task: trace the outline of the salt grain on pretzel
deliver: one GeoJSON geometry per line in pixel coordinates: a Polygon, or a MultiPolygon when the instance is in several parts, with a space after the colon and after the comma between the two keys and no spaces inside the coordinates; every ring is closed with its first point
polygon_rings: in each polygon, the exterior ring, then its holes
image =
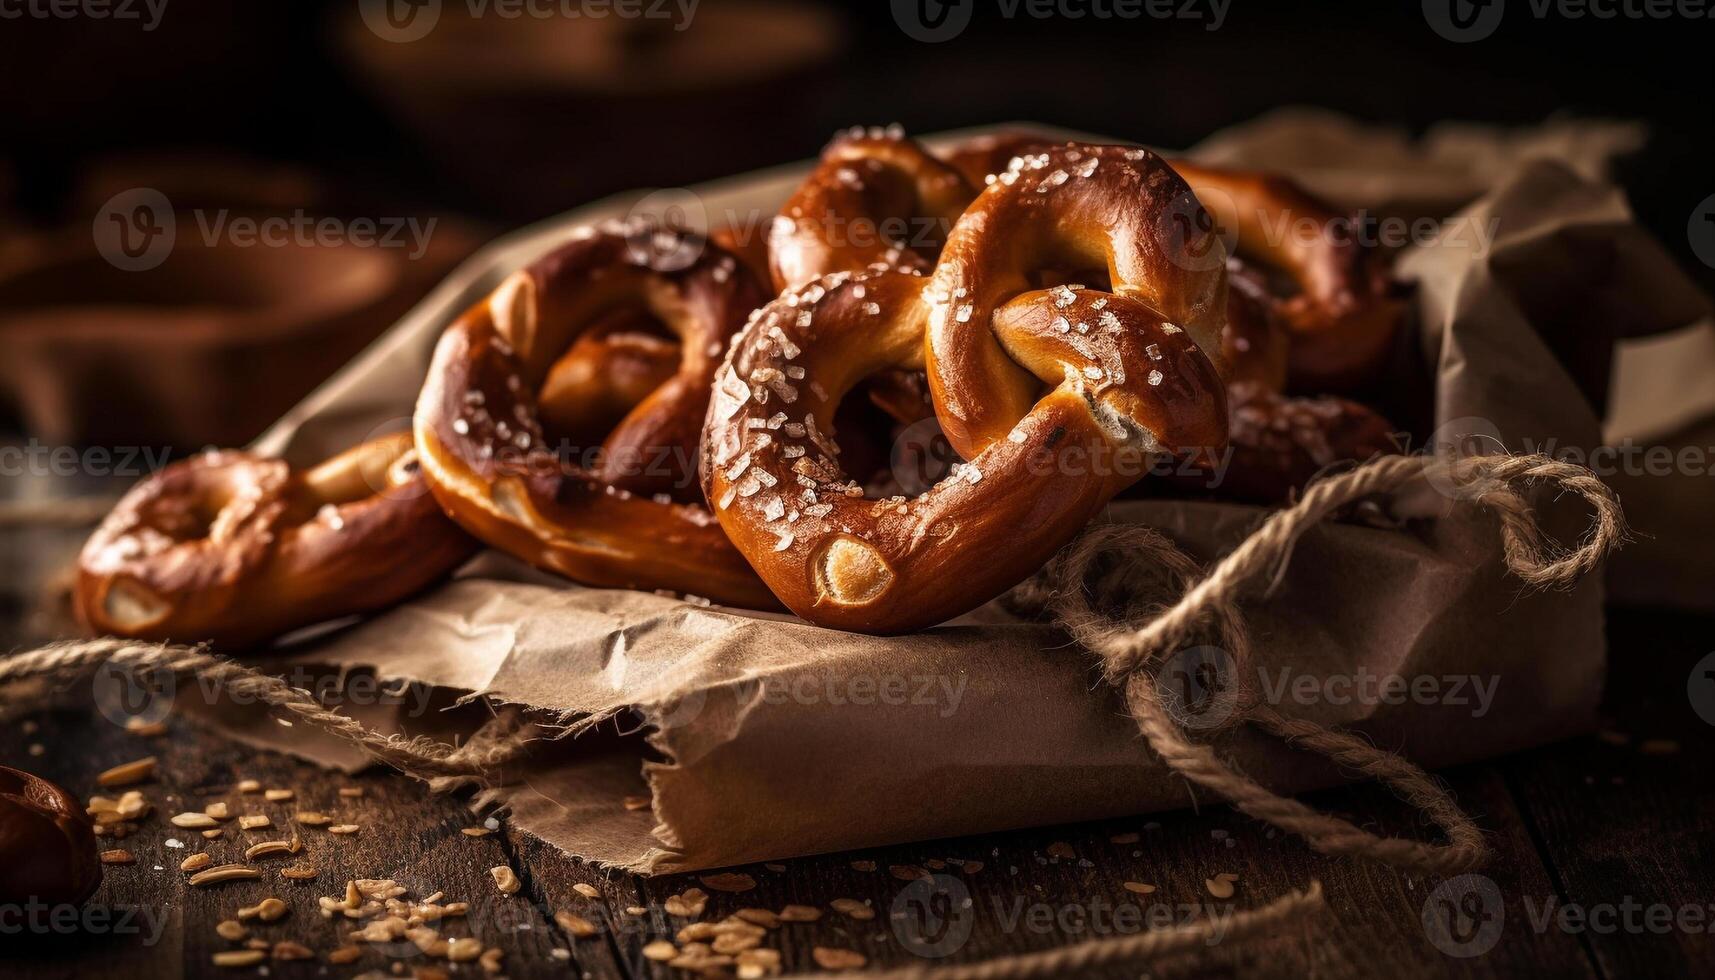
{"type": "Polygon", "coordinates": [[[900,268],[928,270],[952,226],[975,195],[975,190],[954,170],[893,129],[856,129],[837,136],[824,151],[816,168],[786,204],[768,232],[769,255],[776,289],[795,288],[832,272],[858,270],[877,262],[900,268]]]}
{"type": "Polygon", "coordinates": [[[245,452],[210,452],[173,464],[131,489],[93,535],[81,552],[74,598],[79,617],[91,631],[150,640],[209,641],[234,648],[253,645],[295,628],[387,607],[441,578],[474,550],[474,542],[441,514],[419,475],[410,436],[403,433],[371,440],[307,470],[245,452]]]}
{"type": "Polygon", "coordinates": [[[584,229],[568,242],[504,281],[489,298],[469,310],[442,335],[416,409],[415,431],[426,477],[434,493],[453,518],[483,542],[543,568],[592,585],[694,593],[739,606],[772,606],[775,602],[704,506],[657,493],[638,493],[624,485],[644,463],[676,453],[688,463],[699,436],[710,387],[728,338],[762,298],[759,288],[730,255],[708,244],[656,231],[645,244],[655,245],[662,234],[674,239],[673,258],[695,253],[689,261],[660,262],[624,225],[584,229]],[[621,311],[636,311],[662,324],[678,340],[678,370],[627,413],[602,443],[604,462],[589,469],[559,456],[541,422],[538,398],[556,363],[583,337],[621,311]]]}
{"type": "Polygon", "coordinates": [[[1220,376],[1195,340],[1218,342],[1225,297],[1225,269],[1175,261],[1178,248],[1220,244],[1172,238],[1167,209],[1196,207],[1183,183],[1153,154],[1113,147],[1067,146],[1024,164],[984,192],[955,227],[931,280],[906,272],[835,273],[785,294],[752,317],[717,380],[704,442],[703,486],[728,534],[792,611],[818,624],[875,633],[901,632],[932,625],[981,604],[1035,570],[1148,465],[1090,466],[1090,461],[1219,448],[1227,435],[1220,376]],[[878,372],[928,369],[937,417],[966,461],[916,499],[871,500],[846,474],[829,420],[856,383],[878,372]],[[1103,265],[1114,291],[1039,285],[1052,270],[1080,270],[1103,265]],[[1061,465],[1074,450],[1085,465],[1061,465]]]}

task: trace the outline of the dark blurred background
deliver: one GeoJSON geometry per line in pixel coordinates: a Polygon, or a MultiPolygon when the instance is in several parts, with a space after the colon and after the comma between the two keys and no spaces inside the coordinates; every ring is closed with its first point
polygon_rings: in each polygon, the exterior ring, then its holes
{"type": "MultiPolygon", "coordinates": [[[[1715,288],[1715,270],[1696,260],[1687,241],[1687,219],[1711,190],[1712,19],[1533,16],[1527,0],[1515,0],[1492,37],[1456,44],[1435,31],[1425,9],[1446,1],[1223,2],[1219,30],[1208,0],[1171,0],[1197,17],[1007,17],[999,0],[975,0],[969,25],[951,41],[924,44],[904,31],[888,2],[700,0],[685,31],[678,3],[661,4],[668,18],[499,17],[508,0],[441,0],[434,29],[417,41],[386,37],[435,0],[393,0],[367,9],[389,26],[371,30],[359,0],[273,2],[102,0],[0,0],[0,241],[0,266],[36,270],[0,283],[0,313],[98,300],[110,288],[124,304],[186,303],[180,290],[215,290],[209,306],[297,301],[294,314],[248,331],[283,337],[331,309],[357,323],[289,382],[295,345],[219,352],[187,372],[224,370],[252,389],[265,378],[275,396],[209,438],[237,439],[273,415],[487,236],[613,191],[651,185],[678,185],[813,155],[837,127],[900,121],[911,133],[1027,118],[1176,148],[1285,104],[1318,105],[1415,131],[1445,119],[1526,124],[1565,114],[1637,120],[1649,125],[1649,143],[1618,170],[1642,219],[1701,281],[1715,288]],[[148,288],[77,253],[104,201],[131,187],[161,188],[176,208],[232,208],[235,212],[439,216],[435,254],[347,285],[354,299],[319,308],[302,302],[330,273],[283,255],[192,257],[182,245],[148,288]],[[259,359],[275,358],[267,374],[245,373],[259,359]],[[42,255],[54,255],[55,273],[42,276],[42,255]]],[[[80,385],[125,383],[109,368],[95,365],[80,385]]],[[[19,356],[66,359],[66,351],[36,344],[19,356]]],[[[119,328],[94,315],[89,336],[119,328]]],[[[76,414],[69,394],[56,411],[76,414]]]]}

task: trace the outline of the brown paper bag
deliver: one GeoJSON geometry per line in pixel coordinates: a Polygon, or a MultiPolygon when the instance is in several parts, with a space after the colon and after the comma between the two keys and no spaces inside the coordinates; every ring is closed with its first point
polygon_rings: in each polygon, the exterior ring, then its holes
{"type": "MultiPolygon", "coordinates": [[[[916,636],[881,639],[821,629],[789,617],[728,610],[650,594],[581,588],[485,553],[445,587],[267,666],[359,669],[543,711],[579,734],[542,746],[514,780],[478,798],[510,808],[515,825],[578,855],[638,872],[665,872],[1159,809],[1186,803],[1184,787],[1151,754],[1089,658],[1051,628],[990,607],[916,636]]],[[[1525,594],[1500,565],[1494,520],[1422,485],[1387,502],[1377,526],[1318,526],[1301,541],[1273,591],[1246,604],[1261,688],[1281,713],[1351,727],[1431,767],[1480,758],[1562,737],[1591,726],[1603,676],[1602,586],[1594,579],[1571,591],[1525,594]],[[1429,682],[1433,696],[1373,694],[1392,676],[1429,682]]],[[[1403,179],[1395,196],[1379,174],[1363,192],[1416,207],[1437,194],[1477,234],[1447,236],[1409,250],[1399,268],[1417,283],[1418,329],[1397,352],[1423,407],[1422,430],[1496,437],[1516,451],[1528,440],[1594,448],[1617,306],[1625,307],[1624,333],[1645,334],[1684,324],[1697,295],[1631,221],[1620,193],[1595,181],[1592,158],[1568,167],[1540,155],[1562,141],[1512,138],[1492,145],[1485,168],[1432,193],[1403,179]]],[[[448,321],[576,224],[625,214],[628,199],[611,199],[505,238],[472,259],[374,347],[281,421],[260,447],[308,462],[384,428],[403,426],[436,336],[448,321]]],[[[1148,499],[1115,503],[1109,518],[1157,527],[1188,553],[1207,562],[1243,541],[1265,512],[1235,505],[1148,499]]],[[[1269,739],[1239,730],[1221,749],[1281,793],[1330,784],[1346,777],[1269,739]]],[[[777,208],[808,166],[796,165],[693,189],[711,215],[777,208]]],[[[359,765],[354,751],[305,744],[297,733],[225,719],[242,738],[286,747],[330,764],[359,765]]],[[[1227,160],[1245,160],[1243,130],[1212,141],[1227,160]]],[[[393,724],[415,734],[432,721],[401,707],[393,724]]],[[[1264,122],[1265,146],[1291,145],[1290,127],[1264,122]]]]}

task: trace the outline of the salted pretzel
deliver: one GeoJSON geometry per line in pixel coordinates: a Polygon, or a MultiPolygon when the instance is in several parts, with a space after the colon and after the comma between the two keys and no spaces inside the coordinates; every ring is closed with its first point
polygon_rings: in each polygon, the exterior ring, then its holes
{"type": "MultiPolygon", "coordinates": [[[[1392,424],[1362,404],[1334,396],[1295,397],[1285,394],[1289,341],[1278,308],[1262,276],[1235,258],[1229,262],[1228,318],[1222,333],[1222,347],[1227,365],[1231,455],[1212,490],[1219,497],[1257,503],[1276,503],[1287,499],[1319,473],[1336,463],[1365,461],[1377,455],[1397,453],[1392,424]]],[[[1181,485],[1198,485],[1200,477],[1180,481],[1181,485]]]]}
{"type": "Polygon", "coordinates": [[[743,606],[774,606],[774,600],[699,501],[690,475],[713,378],[730,337],[765,296],[737,259],[717,246],[667,231],[673,255],[693,254],[694,260],[663,265],[649,249],[639,250],[633,228],[613,223],[580,230],[573,239],[508,278],[446,330],[436,348],[413,422],[428,486],[454,520],[482,541],[539,567],[594,586],[671,590],[743,606]],[[563,459],[554,443],[565,435],[544,424],[540,403],[545,386],[589,354],[576,345],[613,327],[615,315],[643,316],[670,334],[675,352],[673,374],[629,409],[602,441],[600,459],[563,459]]]}
{"type": "MultiPolygon", "coordinates": [[[[1387,355],[1405,312],[1382,255],[1355,236],[1355,217],[1339,211],[1282,175],[1209,166],[1177,158],[1170,164],[1187,181],[1219,225],[1235,234],[1237,255],[1289,277],[1297,292],[1287,297],[1268,296],[1265,301],[1277,307],[1290,339],[1288,358],[1292,387],[1305,391],[1350,390],[1372,381],[1387,355]]],[[[974,138],[949,150],[944,159],[977,187],[1004,170],[1010,158],[1039,151],[1048,143],[1028,133],[1003,133],[974,138]]]]}
{"type": "Polygon", "coordinates": [[[248,647],[298,628],[389,606],[439,579],[475,550],[475,543],[441,514],[422,479],[410,433],[372,440],[306,470],[242,451],[209,452],[171,465],[132,488],[103,522],[81,552],[73,601],[79,618],[90,630],[127,637],[248,647]]]}
{"type": "Polygon", "coordinates": [[[1222,247],[1210,236],[1188,241],[1161,237],[1183,227],[1169,212],[1196,204],[1182,180],[1147,150],[1067,145],[1022,162],[978,197],[954,228],[930,279],[917,270],[832,273],[776,298],[745,326],[718,377],[704,436],[703,487],[727,533],[786,605],[813,623],[874,633],[902,632],[942,622],[988,600],[1035,570],[1161,454],[1220,447],[1227,436],[1220,377],[1196,338],[1217,344],[1225,297],[1225,266],[1181,262],[1182,251],[1222,247]],[[881,372],[926,370],[937,418],[966,462],[922,496],[869,499],[846,472],[830,421],[854,385],[881,372]],[[1044,280],[1045,270],[1087,270],[1091,288],[1044,280]]]}
{"type": "Polygon", "coordinates": [[[896,128],[858,128],[840,134],[825,148],[816,167],[775,218],[768,235],[768,252],[776,291],[796,287],[833,272],[861,269],[877,263],[897,268],[929,270],[953,225],[976,194],[958,172],[908,139],[896,128]]]}
{"type": "Polygon", "coordinates": [[[1292,387],[1317,392],[1351,390],[1373,381],[1388,355],[1405,311],[1383,257],[1355,233],[1356,218],[1329,205],[1281,175],[1225,169],[1178,160],[1172,162],[1223,228],[1233,229],[1238,255],[1290,277],[1297,292],[1276,302],[1290,338],[1288,354],[1292,387]]]}

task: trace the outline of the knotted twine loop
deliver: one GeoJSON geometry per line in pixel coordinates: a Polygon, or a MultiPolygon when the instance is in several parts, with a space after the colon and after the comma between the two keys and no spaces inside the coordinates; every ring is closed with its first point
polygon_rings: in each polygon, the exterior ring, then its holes
{"type": "Polygon", "coordinates": [[[382,762],[423,780],[442,777],[484,778],[496,768],[522,756],[531,740],[518,728],[508,729],[509,737],[484,737],[462,747],[423,736],[413,738],[380,732],[323,705],[307,691],[290,686],[284,680],[207,652],[204,648],[106,637],[57,643],[0,660],[0,689],[33,677],[64,682],[85,676],[104,663],[132,671],[165,671],[177,675],[190,673],[239,698],[253,698],[291,713],[301,721],[361,747],[382,762]]]}
{"type": "Polygon", "coordinates": [[[1625,538],[1624,516],[1612,491],[1587,469],[1539,454],[1524,456],[1389,456],[1310,485],[1296,505],[1276,512],[1232,552],[1199,578],[1191,561],[1161,535],[1146,528],[1109,525],[1093,528],[1054,559],[1038,578],[1014,593],[1018,601],[1047,609],[1076,641],[1099,657],[1107,681],[1119,688],[1142,735],[1170,768],[1191,781],[1220,794],[1241,811],[1302,837],[1317,851],[1443,874],[1456,874],[1483,864],[1489,852],[1479,829],[1430,775],[1396,754],[1379,749],[1355,735],[1307,721],[1287,718],[1243,692],[1237,719],[1386,785],[1441,827],[1449,842],[1441,845],[1374,834],[1261,787],[1206,745],[1192,741],[1164,704],[1156,675],[1166,658],[1203,637],[1213,637],[1230,652],[1241,678],[1248,678],[1251,646],[1237,603],[1247,588],[1276,578],[1304,532],[1344,506],[1424,478],[1496,513],[1500,519],[1503,557],[1509,571],[1531,588],[1565,587],[1591,571],[1625,538]],[[1154,565],[1187,584],[1176,602],[1152,615],[1110,615],[1091,600],[1090,583],[1094,573],[1098,592],[1113,593],[1111,574],[1097,569],[1098,558],[1118,550],[1134,565],[1154,565]],[[1521,488],[1543,480],[1581,497],[1594,512],[1590,529],[1574,550],[1562,550],[1543,533],[1521,488]]]}

